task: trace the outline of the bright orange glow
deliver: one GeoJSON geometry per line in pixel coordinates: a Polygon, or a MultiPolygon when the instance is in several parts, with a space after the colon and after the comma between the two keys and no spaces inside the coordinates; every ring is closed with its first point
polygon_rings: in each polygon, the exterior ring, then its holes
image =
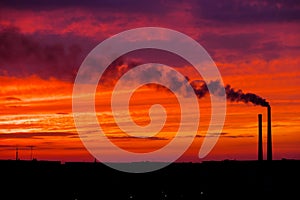
{"type": "Polygon", "coordinates": [[[169,143],[173,139],[174,135],[177,131],[180,123],[180,112],[179,104],[174,94],[170,92],[165,89],[166,91],[159,93],[159,96],[155,95],[157,92],[155,88],[151,88],[149,85],[140,87],[131,97],[130,104],[130,111],[132,119],[138,126],[145,126],[150,123],[149,112],[150,107],[155,104],[159,104],[164,106],[167,117],[164,127],[160,131],[160,132],[153,136],[148,138],[139,138],[131,136],[125,133],[119,128],[114,119],[110,107],[110,103],[109,98],[105,99],[107,101],[102,104],[97,111],[100,112],[105,108],[109,108],[109,115],[107,114],[103,120],[103,116],[99,118],[99,122],[103,130],[113,143],[122,148],[128,151],[139,153],[145,153],[154,151],[161,148],[169,143]]]}

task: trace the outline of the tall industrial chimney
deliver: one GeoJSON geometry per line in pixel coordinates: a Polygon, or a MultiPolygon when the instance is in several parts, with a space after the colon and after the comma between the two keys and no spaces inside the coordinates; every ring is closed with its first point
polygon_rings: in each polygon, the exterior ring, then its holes
{"type": "Polygon", "coordinates": [[[262,114],[258,114],[258,161],[262,161],[263,159],[263,143],[262,128],[262,114]]]}
{"type": "Polygon", "coordinates": [[[16,147],[16,160],[19,160],[18,147],[16,147]]]}
{"type": "Polygon", "coordinates": [[[268,161],[272,161],[272,140],[271,125],[271,108],[269,104],[267,107],[268,122],[267,127],[267,159],[268,161]]]}

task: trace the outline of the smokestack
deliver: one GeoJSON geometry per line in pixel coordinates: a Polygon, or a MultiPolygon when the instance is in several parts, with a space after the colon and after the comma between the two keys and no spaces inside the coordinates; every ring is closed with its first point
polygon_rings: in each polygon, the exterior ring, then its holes
{"type": "Polygon", "coordinates": [[[19,160],[18,149],[18,147],[16,147],[16,160],[19,160]]]}
{"type": "Polygon", "coordinates": [[[267,159],[268,161],[272,161],[272,140],[271,125],[271,108],[269,104],[267,107],[268,122],[267,127],[267,159]]]}
{"type": "Polygon", "coordinates": [[[258,161],[262,161],[263,159],[263,143],[262,138],[263,140],[262,133],[262,114],[258,114],[258,161]]]}

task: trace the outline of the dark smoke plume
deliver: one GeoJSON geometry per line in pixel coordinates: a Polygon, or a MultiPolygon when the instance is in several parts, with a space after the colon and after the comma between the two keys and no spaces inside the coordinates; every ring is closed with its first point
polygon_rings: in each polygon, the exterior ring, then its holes
{"type": "MultiPolygon", "coordinates": [[[[234,102],[252,103],[252,104],[266,107],[270,105],[265,99],[253,93],[244,93],[241,89],[236,90],[228,84],[223,89],[219,80],[213,81],[207,83],[202,80],[190,80],[190,78],[186,76],[185,78],[189,82],[198,98],[200,99],[211,92],[213,94],[219,96],[224,96],[224,90],[225,88],[226,97],[229,101],[234,102]],[[208,87],[210,90],[209,92],[208,87]]],[[[133,61],[122,58],[117,62],[112,63],[113,69],[108,71],[108,76],[111,80],[112,75],[117,75],[116,79],[112,79],[116,81],[122,76],[122,74],[128,71],[141,63],[138,61],[133,61]]],[[[169,84],[171,84],[168,86],[174,90],[180,91],[180,89],[184,88],[184,83],[171,73],[168,73],[168,78],[172,80],[169,84]]],[[[146,77],[134,77],[134,79],[142,78],[151,80],[152,76],[156,78],[155,74],[160,73],[160,71],[146,70],[146,77]]],[[[160,86],[153,86],[159,89],[165,90],[165,88],[160,86]]],[[[153,87],[151,84],[148,86],[153,87]]]]}
{"type": "MultiPolygon", "coordinates": [[[[236,90],[229,85],[225,85],[226,98],[232,102],[238,102],[251,103],[255,105],[258,105],[266,107],[270,104],[263,98],[255,94],[251,93],[245,93],[241,90],[236,90]]],[[[194,90],[194,91],[198,98],[202,98],[203,97],[207,94],[209,93],[208,87],[213,91],[210,91],[214,94],[218,95],[223,90],[220,90],[222,87],[219,81],[212,81],[207,85],[204,81],[200,80],[195,80],[189,83],[191,84],[191,85],[194,90]]]]}
{"type": "Polygon", "coordinates": [[[242,90],[234,90],[230,85],[226,85],[225,89],[227,97],[230,101],[237,102],[241,102],[248,103],[250,102],[254,104],[255,105],[259,105],[265,107],[269,106],[269,103],[263,98],[255,94],[251,93],[243,93],[242,90]]]}
{"type": "MultiPolygon", "coordinates": [[[[207,83],[202,80],[191,80],[189,77],[185,76],[186,80],[189,82],[198,98],[201,99],[206,95],[210,93],[219,96],[224,96],[224,90],[225,88],[226,97],[229,101],[234,102],[238,102],[251,103],[255,105],[258,105],[266,107],[270,104],[263,98],[253,93],[244,93],[241,89],[236,90],[227,84],[224,89],[218,80],[207,83]]],[[[106,71],[105,75],[102,77],[103,83],[115,84],[122,75],[131,69],[138,65],[142,64],[143,62],[139,60],[131,60],[124,57],[120,57],[120,58],[113,62],[110,69],[106,71]],[[104,78],[103,77],[107,77],[108,79],[104,78]]],[[[171,79],[168,86],[172,89],[176,91],[180,91],[185,88],[185,86],[181,79],[179,81],[178,77],[171,73],[166,73],[169,79],[171,79]]],[[[142,79],[146,79],[150,81],[158,77],[154,75],[160,74],[162,78],[162,71],[156,71],[152,69],[150,70],[145,70],[144,73],[146,73],[144,77],[133,77],[134,80],[142,79]]],[[[158,85],[153,86],[152,84],[149,84],[149,87],[154,87],[158,89],[166,90],[166,88],[158,85]]]]}

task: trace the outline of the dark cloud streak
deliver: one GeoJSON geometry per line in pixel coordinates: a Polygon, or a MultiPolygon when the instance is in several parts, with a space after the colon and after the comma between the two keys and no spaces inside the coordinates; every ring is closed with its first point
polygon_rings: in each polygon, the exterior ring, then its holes
{"type": "MultiPolygon", "coordinates": [[[[254,1],[232,0],[192,0],[188,2],[190,8],[188,11],[193,13],[194,17],[198,19],[223,23],[253,23],[276,22],[283,22],[300,21],[300,2],[297,0],[258,0],[254,1]]],[[[42,1],[36,0],[29,0],[25,1],[19,0],[2,0],[0,4],[1,8],[10,8],[20,10],[30,10],[34,11],[63,9],[70,8],[78,8],[85,9],[96,12],[108,13],[112,12],[133,14],[136,13],[140,13],[149,15],[156,14],[167,13],[172,12],[172,8],[180,8],[186,2],[179,0],[172,1],[171,4],[161,0],[153,2],[152,1],[132,0],[92,0],[88,1],[74,0],[62,0],[58,1],[46,0],[42,1]]],[[[178,12],[187,12],[183,9],[178,12]]]]}
{"type": "Polygon", "coordinates": [[[2,0],[0,4],[3,7],[16,9],[21,10],[33,10],[37,11],[44,10],[50,10],[70,8],[80,8],[92,10],[99,12],[100,11],[106,11],[122,13],[122,12],[137,13],[159,13],[163,12],[167,10],[167,4],[162,1],[156,1],[155,3],[151,1],[131,0],[91,0],[87,1],[77,0],[59,0],[61,1],[45,0],[42,1],[38,0],[28,0],[24,1],[20,0],[2,0]]]}
{"type": "Polygon", "coordinates": [[[277,22],[283,22],[300,21],[300,2],[296,0],[260,0],[254,1],[232,0],[200,0],[195,2],[194,15],[206,20],[229,24],[230,23],[254,23],[277,22]]]}
{"type": "Polygon", "coordinates": [[[122,139],[120,140],[124,139],[128,139],[143,140],[141,141],[148,140],[168,140],[168,138],[162,137],[155,137],[157,136],[149,137],[142,137],[126,136],[110,136],[107,138],[112,139],[122,139]]]}
{"type": "Polygon", "coordinates": [[[9,96],[4,98],[5,101],[8,101],[17,102],[15,101],[19,102],[23,100],[17,97],[9,96]]]}
{"type": "Polygon", "coordinates": [[[83,55],[81,46],[74,44],[66,47],[64,44],[58,43],[44,44],[43,42],[36,39],[32,36],[23,34],[16,27],[8,27],[0,29],[0,76],[4,75],[21,77],[35,75],[45,79],[53,77],[60,79],[69,81],[73,80],[80,65],[83,55]]]}
{"type": "Polygon", "coordinates": [[[202,135],[196,135],[197,138],[212,137],[216,137],[231,138],[251,138],[256,136],[248,134],[230,135],[232,134],[225,132],[224,132],[219,133],[221,134],[217,133],[210,133],[209,135],[209,133],[205,135],[206,134],[202,135]]]}
{"type": "Polygon", "coordinates": [[[17,133],[12,133],[0,134],[0,139],[9,139],[16,138],[21,139],[32,138],[49,137],[59,137],[57,136],[64,137],[71,137],[76,136],[78,135],[73,133],[67,132],[35,132],[31,133],[15,132],[17,133]]]}

